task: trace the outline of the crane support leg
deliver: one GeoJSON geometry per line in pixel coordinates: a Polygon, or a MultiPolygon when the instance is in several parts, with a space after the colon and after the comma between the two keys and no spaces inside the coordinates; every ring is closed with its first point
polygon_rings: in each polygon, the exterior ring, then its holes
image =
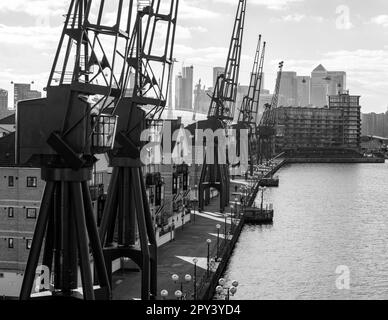
{"type": "Polygon", "coordinates": [[[141,296],[142,300],[154,300],[157,296],[157,243],[152,221],[145,185],[140,167],[132,166],[115,166],[114,168],[107,199],[100,228],[100,237],[104,247],[104,253],[110,278],[112,275],[112,262],[119,258],[128,258],[133,260],[142,271],[142,283],[141,296]],[[138,230],[139,236],[140,248],[136,248],[136,229],[138,230]],[[117,230],[117,238],[115,235],[114,230],[117,230]]]}
{"type": "MultiPolygon", "coordinates": [[[[42,264],[50,271],[49,279],[54,275],[52,295],[58,297],[71,298],[77,296],[78,282],[78,267],[81,275],[82,291],[83,299],[88,300],[102,299],[106,300],[111,298],[111,292],[102,249],[99,239],[87,182],[90,178],[91,169],[81,169],[77,171],[66,169],[42,169],[42,179],[47,182],[42,200],[41,207],[24,277],[20,296],[20,300],[29,300],[31,296],[40,255],[45,240],[45,245],[42,264]],[[96,270],[100,285],[100,290],[95,290],[93,283],[89,250],[90,244],[96,270]]],[[[35,297],[39,298],[38,291],[35,297]]]]}

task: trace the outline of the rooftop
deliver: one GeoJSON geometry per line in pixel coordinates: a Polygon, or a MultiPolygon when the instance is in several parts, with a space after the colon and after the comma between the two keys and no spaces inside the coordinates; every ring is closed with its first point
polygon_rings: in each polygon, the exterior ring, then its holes
{"type": "Polygon", "coordinates": [[[320,64],[312,71],[315,72],[327,72],[327,70],[322,66],[324,65],[320,64]]]}
{"type": "Polygon", "coordinates": [[[0,125],[15,125],[16,121],[15,113],[2,119],[0,119],[0,125]]]}

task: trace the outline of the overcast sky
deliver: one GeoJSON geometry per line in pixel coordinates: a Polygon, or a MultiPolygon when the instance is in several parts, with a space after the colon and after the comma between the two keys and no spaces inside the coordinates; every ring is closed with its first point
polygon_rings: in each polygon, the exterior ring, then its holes
{"type": "MultiPolygon", "coordinates": [[[[260,32],[268,43],[265,70],[265,87],[272,91],[278,62],[284,59],[286,71],[295,71],[302,75],[308,75],[321,62],[328,70],[339,71],[346,71],[348,75],[348,88],[351,92],[362,96],[363,112],[386,112],[388,105],[388,0],[248,0],[240,83],[247,84],[257,40],[260,32]]],[[[11,91],[10,81],[21,82],[35,81],[35,88],[41,90],[46,82],[62,27],[63,19],[62,15],[67,11],[68,0],[0,0],[0,87],[11,91]]],[[[238,0],[181,0],[178,35],[176,40],[175,55],[178,61],[175,72],[183,65],[194,65],[194,77],[196,83],[200,77],[203,83],[211,87],[213,66],[224,66],[238,0]]]]}

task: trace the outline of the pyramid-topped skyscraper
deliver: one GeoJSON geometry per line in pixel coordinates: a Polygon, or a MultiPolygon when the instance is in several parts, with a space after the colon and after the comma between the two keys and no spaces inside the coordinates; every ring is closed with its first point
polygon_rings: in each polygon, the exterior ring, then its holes
{"type": "Polygon", "coordinates": [[[337,95],[338,93],[342,93],[346,91],[346,73],[343,71],[327,71],[325,67],[321,63],[312,71],[311,82],[311,104],[317,107],[323,107],[328,105],[328,97],[331,95],[337,95]]]}

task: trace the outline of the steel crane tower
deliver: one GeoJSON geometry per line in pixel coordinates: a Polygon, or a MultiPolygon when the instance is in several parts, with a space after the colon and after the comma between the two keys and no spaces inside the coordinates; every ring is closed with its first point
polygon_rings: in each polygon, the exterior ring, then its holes
{"type": "Polygon", "coordinates": [[[138,9],[137,17],[129,46],[128,65],[127,74],[134,74],[134,86],[132,95],[124,98],[119,103],[112,111],[112,115],[119,117],[115,138],[116,146],[109,152],[110,164],[113,168],[113,172],[109,188],[99,233],[104,249],[104,253],[108,274],[112,275],[112,261],[121,258],[130,258],[138,265],[142,272],[142,300],[157,299],[157,243],[142,170],[144,165],[141,160],[141,148],[146,144],[141,141],[141,135],[143,131],[158,122],[167,102],[172,66],[174,62],[173,55],[179,0],[166,1],[158,0],[152,0],[138,9]],[[135,247],[136,237],[136,231],[139,235],[140,248],[135,247]]]}
{"type": "MultiPolygon", "coordinates": [[[[198,129],[203,130],[211,129],[214,133],[221,129],[225,131],[224,138],[227,134],[227,123],[233,121],[234,109],[234,104],[236,99],[238,83],[240,63],[246,11],[246,0],[239,0],[234,26],[224,73],[219,75],[214,89],[208,114],[208,119],[192,125],[188,127],[188,130],[193,133],[198,129]]],[[[208,149],[213,148],[214,156],[211,161],[205,157],[202,166],[202,170],[199,185],[199,210],[203,210],[205,205],[209,201],[210,189],[212,187],[218,190],[220,194],[220,211],[223,212],[225,207],[229,205],[229,169],[225,154],[224,159],[219,159],[218,145],[221,144],[220,137],[216,138],[212,141],[204,141],[204,145],[208,149]]]]}
{"type": "Polygon", "coordinates": [[[253,175],[253,168],[257,152],[257,138],[256,140],[257,124],[258,110],[262,84],[264,62],[266,46],[266,42],[264,42],[262,48],[261,47],[262,36],[260,34],[259,38],[250,79],[249,89],[247,94],[243,99],[239,112],[238,123],[232,128],[236,129],[237,145],[238,155],[241,155],[240,136],[240,130],[249,130],[248,141],[248,152],[250,159],[250,174],[253,175]]]}
{"type": "Polygon", "coordinates": [[[274,92],[271,103],[265,105],[265,110],[259,124],[259,144],[260,152],[259,150],[260,158],[260,163],[263,163],[263,159],[264,157],[267,161],[271,159],[274,150],[273,149],[274,139],[276,135],[277,127],[276,110],[278,106],[279,94],[280,90],[282,73],[284,64],[283,61],[279,63],[279,71],[277,77],[276,84],[274,92]]]}
{"type": "Polygon", "coordinates": [[[107,109],[120,103],[126,88],[126,69],[127,61],[120,55],[125,55],[129,42],[129,36],[132,19],[132,1],[118,0],[114,5],[114,17],[107,10],[105,1],[83,0],[71,0],[68,12],[47,85],[47,98],[19,102],[17,109],[17,137],[16,141],[17,163],[37,166],[41,168],[42,178],[46,183],[19,299],[25,300],[31,298],[41,251],[44,245],[42,265],[48,269],[49,274],[41,275],[50,279],[51,290],[43,294],[52,298],[63,298],[81,297],[87,300],[93,300],[97,298],[109,299],[112,295],[97,227],[94,215],[88,183],[91,179],[93,166],[96,161],[95,154],[108,152],[113,144],[113,137],[117,122],[116,117],[105,113],[107,109]],[[90,253],[92,254],[99,286],[99,291],[93,284],[90,253]],[[78,270],[81,276],[82,290],[78,288],[78,270]]]}

